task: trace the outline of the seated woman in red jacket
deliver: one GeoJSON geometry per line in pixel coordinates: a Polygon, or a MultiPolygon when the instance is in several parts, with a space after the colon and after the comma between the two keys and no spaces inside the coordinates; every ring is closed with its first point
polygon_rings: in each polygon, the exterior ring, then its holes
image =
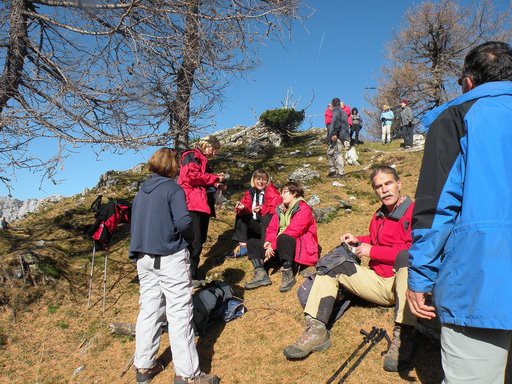
{"type": "Polygon", "coordinates": [[[294,260],[297,264],[310,266],[315,265],[318,259],[318,249],[317,226],[311,208],[304,199],[304,190],[295,182],[288,182],[281,188],[281,195],[283,202],[277,209],[270,222],[263,239],[249,239],[247,243],[248,255],[255,269],[253,279],[245,285],[245,289],[253,289],[271,284],[271,281],[264,267],[264,262],[277,256],[282,264],[282,281],[279,292],[287,292],[292,288],[296,280],[292,269],[294,260]]]}
{"type": "Polygon", "coordinates": [[[246,243],[249,238],[261,238],[265,233],[267,227],[276,210],[277,206],[283,202],[279,192],[270,180],[268,172],[262,169],[258,169],[253,174],[251,178],[251,187],[245,193],[241,200],[235,205],[236,217],[234,233],[232,239],[240,244],[235,251],[234,257],[240,256],[247,252],[246,243]]]}

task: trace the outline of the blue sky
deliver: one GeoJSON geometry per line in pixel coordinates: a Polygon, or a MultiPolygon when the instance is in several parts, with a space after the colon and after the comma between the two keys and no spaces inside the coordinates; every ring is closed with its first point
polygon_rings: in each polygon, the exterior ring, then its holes
{"type": "MultiPolygon", "coordinates": [[[[226,91],[222,110],[217,113],[211,132],[232,127],[236,125],[253,125],[256,121],[253,112],[258,116],[265,110],[280,107],[289,89],[293,92],[293,100],[300,99],[299,108],[306,107],[314,97],[312,104],[307,108],[304,128],[323,127],[323,113],[328,101],[337,96],[351,107],[357,106],[360,111],[367,106],[364,97],[366,93],[374,91],[365,89],[376,85],[380,67],[384,64],[385,44],[391,39],[393,30],[398,30],[403,20],[404,11],[418,3],[407,0],[397,0],[384,2],[371,0],[350,1],[332,0],[309,0],[310,4],[317,9],[314,15],[302,25],[295,25],[290,41],[286,39],[281,43],[271,42],[259,47],[259,57],[261,64],[256,70],[237,80],[226,91]]],[[[66,160],[58,176],[61,181],[58,185],[45,181],[41,182],[41,176],[19,171],[13,185],[12,197],[20,199],[39,198],[56,194],[69,196],[95,186],[101,174],[109,170],[125,170],[147,160],[154,148],[140,152],[117,155],[104,153],[98,158],[92,148],[86,146],[66,160]]],[[[4,186],[0,184],[0,196],[6,196],[8,192],[4,186]]],[[[46,143],[40,143],[39,151],[47,151],[46,143]]],[[[494,4],[507,3],[501,0],[494,4]]]]}

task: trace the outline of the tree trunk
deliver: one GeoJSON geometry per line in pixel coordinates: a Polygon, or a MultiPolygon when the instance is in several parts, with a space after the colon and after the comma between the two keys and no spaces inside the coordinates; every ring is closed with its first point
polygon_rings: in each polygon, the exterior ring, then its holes
{"type": "Polygon", "coordinates": [[[171,131],[174,141],[175,148],[185,149],[188,145],[190,126],[190,104],[194,79],[194,74],[199,65],[199,0],[190,0],[187,9],[186,23],[184,40],[182,52],[182,64],[178,71],[177,78],[176,98],[174,102],[171,125],[171,131]]]}
{"type": "MultiPolygon", "coordinates": [[[[7,53],[4,66],[4,70],[0,78],[0,115],[10,99],[16,96],[21,79],[24,62],[27,52],[27,43],[28,39],[27,28],[27,18],[25,14],[27,7],[25,0],[11,0],[9,20],[10,28],[9,39],[7,53]]],[[[3,128],[0,123],[0,130],[3,128]]]]}

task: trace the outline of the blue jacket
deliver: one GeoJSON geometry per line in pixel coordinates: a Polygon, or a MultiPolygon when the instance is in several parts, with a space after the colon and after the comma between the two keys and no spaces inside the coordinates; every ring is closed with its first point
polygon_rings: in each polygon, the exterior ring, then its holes
{"type": "Polygon", "coordinates": [[[154,174],[150,179],[143,183],[133,202],[132,208],[131,227],[130,258],[136,258],[138,253],[144,253],[163,256],[176,253],[187,247],[188,243],[193,237],[191,218],[187,209],[184,191],[174,180],[154,174]]]}
{"type": "Polygon", "coordinates": [[[483,84],[432,111],[425,116],[423,123],[429,130],[416,195],[416,203],[413,215],[413,244],[410,249],[409,289],[418,292],[433,292],[435,306],[442,323],[473,327],[512,330],[512,176],[510,170],[512,155],[512,82],[502,81],[483,84]]]}

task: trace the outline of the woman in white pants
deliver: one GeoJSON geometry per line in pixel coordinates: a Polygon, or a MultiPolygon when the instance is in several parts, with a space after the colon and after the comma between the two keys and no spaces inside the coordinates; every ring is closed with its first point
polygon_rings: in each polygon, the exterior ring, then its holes
{"type": "Polygon", "coordinates": [[[385,144],[391,142],[391,128],[394,117],[394,113],[393,112],[387,104],[383,104],[383,111],[381,114],[382,139],[382,143],[385,144]]]}
{"type": "Polygon", "coordinates": [[[169,335],[175,373],[174,384],[201,383],[219,383],[218,376],[205,374],[200,371],[192,324],[193,310],[189,252],[187,248],[188,244],[193,238],[191,219],[186,207],[184,191],[174,180],[178,170],[178,160],[176,151],[168,148],[161,148],[153,154],[148,164],[153,177],[143,183],[133,202],[131,224],[130,258],[136,260],[140,286],[140,310],[136,325],[136,349],[134,362],[137,384],[147,384],[164,368],[155,362],[159,347],[162,323],[167,319],[169,327],[169,335]]]}

